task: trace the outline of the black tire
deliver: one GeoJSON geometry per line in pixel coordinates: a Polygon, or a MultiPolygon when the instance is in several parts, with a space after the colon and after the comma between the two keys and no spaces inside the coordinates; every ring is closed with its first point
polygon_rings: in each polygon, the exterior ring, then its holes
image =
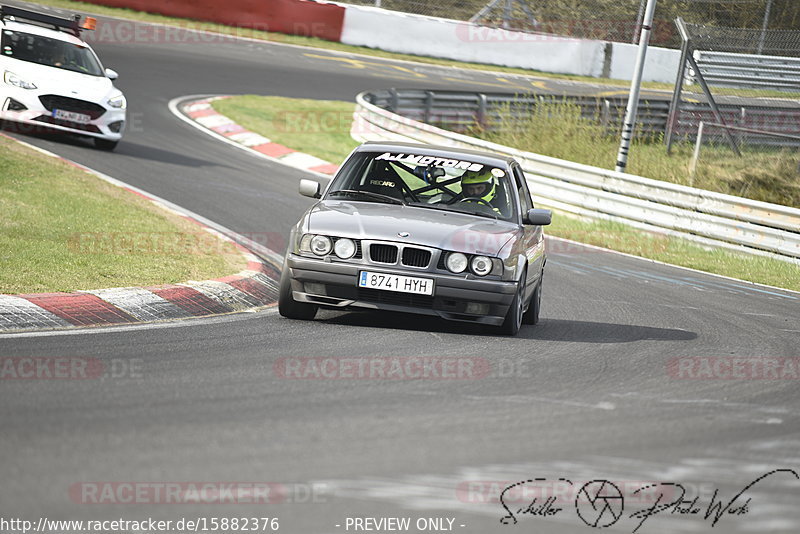
{"type": "Polygon", "coordinates": [[[319,307],[308,303],[298,302],[293,299],[290,279],[288,275],[288,267],[284,266],[280,281],[279,298],[278,306],[280,315],[289,319],[306,320],[312,320],[315,316],[319,307]]]}
{"type": "Polygon", "coordinates": [[[517,290],[508,311],[504,321],[500,327],[501,334],[511,336],[516,336],[521,328],[523,316],[523,307],[524,293],[526,281],[526,273],[523,274],[517,290]]]}
{"type": "Polygon", "coordinates": [[[119,142],[117,141],[111,141],[106,139],[98,138],[94,138],[94,144],[97,149],[110,152],[115,150],[119,142]]]}
{"type": "Polygon", "coordinates": [[[541,305],[541,301],[543,274],[540,278],[530,302],[528,309],[523,316],[523,324],[535,325],[539,323],[539,318],[541,305]]]}

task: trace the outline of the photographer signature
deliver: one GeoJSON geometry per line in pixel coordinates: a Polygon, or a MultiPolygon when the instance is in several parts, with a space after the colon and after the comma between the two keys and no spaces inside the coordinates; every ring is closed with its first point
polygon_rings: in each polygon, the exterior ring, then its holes
{"type": "MultiPolygon", "coordinates": [[[[631,493],[641,496],[646,493],[653,502],[647,507],[631,513],[628,518],[638,521],[632,533],[637,533],[647,520],[659,514],[700,516],[705,521],[710,521],[712,528],[726,516],[741,516],[749,513],[752,499],[747,492],[766,479],[779,475],[789,475],[800,481],[800,474],[792,469],[775,469],[760,476],[748,484],[727,502],[719,497],[719,489],[715,489],[708,503],[701,503],[699,495],[690,500],[686,498],[687,490],[682,484],[673,482],[661,482],[641,485],[631,493]]],[[[617,523],[623,516],[625,505],[625,497],[617,485],[607,480],[593,480],[582,485],[575,496],[574,504],[578,517],[588,526],[594,528],[605,528],[617,523]]],[[[517,482],[506,487],[500,494],[500,503],[507,513],[500,520],[502,524],[513,525],[523,516],[553,517],[564,511],[564,507],[556,506],[559,501],[554,495],[542,501],[537,496],[514,512],[509,506],[509,492],[518,492],[528,485],[549,482],[544,478],[536,478],[517,482]]],[[[558,482],[574,487],[575,483],[565,478],[558,478],[558,482]]]]}

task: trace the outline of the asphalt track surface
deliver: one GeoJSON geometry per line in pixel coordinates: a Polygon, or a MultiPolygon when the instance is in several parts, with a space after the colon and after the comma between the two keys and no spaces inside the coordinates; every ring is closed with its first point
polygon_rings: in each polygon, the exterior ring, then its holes
{"type": "MultiPolygon", "coordinates": [[[[800,296],[582,247],[551,241],[541,323],[510,339],[466,326],[401,315],[322,312],[314,322],[286,321],[273,310],[145,328],[113,328],[58,335],[0,336],[0,356],[90,357],[123,367],[134,364],[137,372],[103,380],[3,380],[0,385],[0,517],[29,519],[170,519],[205,517],[279,517],[283,533],[345,532],[346,517],[451,517],[457,532],[587,532],[571,500],[554,517],[522,517],[517,525],[502,525],[497,492],[459,492],[469,483],[495,481],[494,490],[535,477],[571,479],[577,486],[597,478],[627,483],[676,482],[688,487],[687,500],[698,494],[704,511],[716,487],[726,502],[757,477],[773,469],[800,469],[800,396],[796,380],[725,380],[672,378],[667,369],[671,360],[687,357],[800,357],[800,296]],[[282,378],[273,365],[293,357],[473,357],[490,364],[491,375],[473,380],[303,380],[282,378]],[[96,482],[272,482],[291,489],[288,501],[280,504],[83,504],[68,491],[77,483],[96,482]],[[304,502],[309,485],[315,484],[315,502],[304,502]]],[[[99,152],[80,141],[28,137],[24,139],[171,201],[240,233],[286,233],[309,202],[295,192],[305,173],[259,159],[209,137],[171,116],[166,104],[175,97],[198,94],[254,94],[349,100],[362,90],[396,86],[430,88],[477,88],[502,83],[496,76],[373,60],[354,62],[326,52],[227,39],[210,43],[101,43],[96,46],[105,64],[121,72],[119,84],[128,97],[132,127],[115,154],[99,152]]],[[[800,527],[800,483],[789,473],[777,473],[749,491],[748,514],[723,518],[715,530],[726,532],[797,532],[800,527]]],[[[666,512],[648,520],[638,532],[702,532],[712,529],[710,519],[666,512]]],[[[632,532],[637,524],[630,503],[610,532],[632,532]]]]}

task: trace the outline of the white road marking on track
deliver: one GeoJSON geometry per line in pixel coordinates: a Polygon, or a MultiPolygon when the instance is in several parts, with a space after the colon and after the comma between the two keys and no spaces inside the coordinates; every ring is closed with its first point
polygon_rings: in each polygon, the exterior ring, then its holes
{"type": "Polygon", "coordinates": [[[539,397],[527,395],[486,396],[482,395],[468,395],[463,398],[471,400],[486,401],[486,400],[502,402],[507,402],[519,404],[529,404],[537,402],[575,407],[604,410],[609,411],[616,409],[616,405],[610,402],[586,403],[574,401],[564,400],[547,397],[539,397]]]}
{"type": "Polygon", "coordinates": [[[232,140],[242,145],[249,147],[270,143],[271,140],[259,134],[248,131],[228,136],[228,139],[232,140]]]}
{"type": "Polygon", "coordinates": [[[547,235],[547,239],[560,241],[574,245],[634,259],[650,263],[699,274],[700,275],[722,279],[742,284],[739,288],[746,290],[752,288],[766,288],[780,291],[789,294],[779,296],[795,300],[800,298],[800,291],[797,291],[748,281],[708,272],[698,270],[687,267],[675,265],[655,260],[592,245],[582,243],[568,239],[547,235]]]}
{"type": "Polygon", "coordinates": [[[253,315],[272,315],[278,313],[277,304],[272,306],[248,310],[241,312],[225,314],[215,316],[180,319],[174,321],[153,323],[143,323],[114,326],[83,328],[73,328],[62,330],[7,333],[0,333],[0,339],[9,338],[25,338],[88,335],[110,334],[140,330],[151,330],[202,326],[254,319],[253,315]]]}

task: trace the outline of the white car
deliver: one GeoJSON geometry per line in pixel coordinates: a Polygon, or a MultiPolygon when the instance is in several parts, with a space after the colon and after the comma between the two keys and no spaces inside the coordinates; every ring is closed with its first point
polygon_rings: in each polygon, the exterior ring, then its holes
{"type": "Polygon", "coordinates": [[[127,102],[122,92],[111,83],[119,76],[112,69],[104,69],[94,50],[79,37],[82,30],[92,29],[95,21],[89,17],[82,26],[79,15],[68,19],[7,6],[0,6],[0,13],[0,120],[13,122],[17,130],[24,133],[44,130],[65,132],[93,138],[96,148],[113,151],[121,138],[125,127],[127,102]]]}

